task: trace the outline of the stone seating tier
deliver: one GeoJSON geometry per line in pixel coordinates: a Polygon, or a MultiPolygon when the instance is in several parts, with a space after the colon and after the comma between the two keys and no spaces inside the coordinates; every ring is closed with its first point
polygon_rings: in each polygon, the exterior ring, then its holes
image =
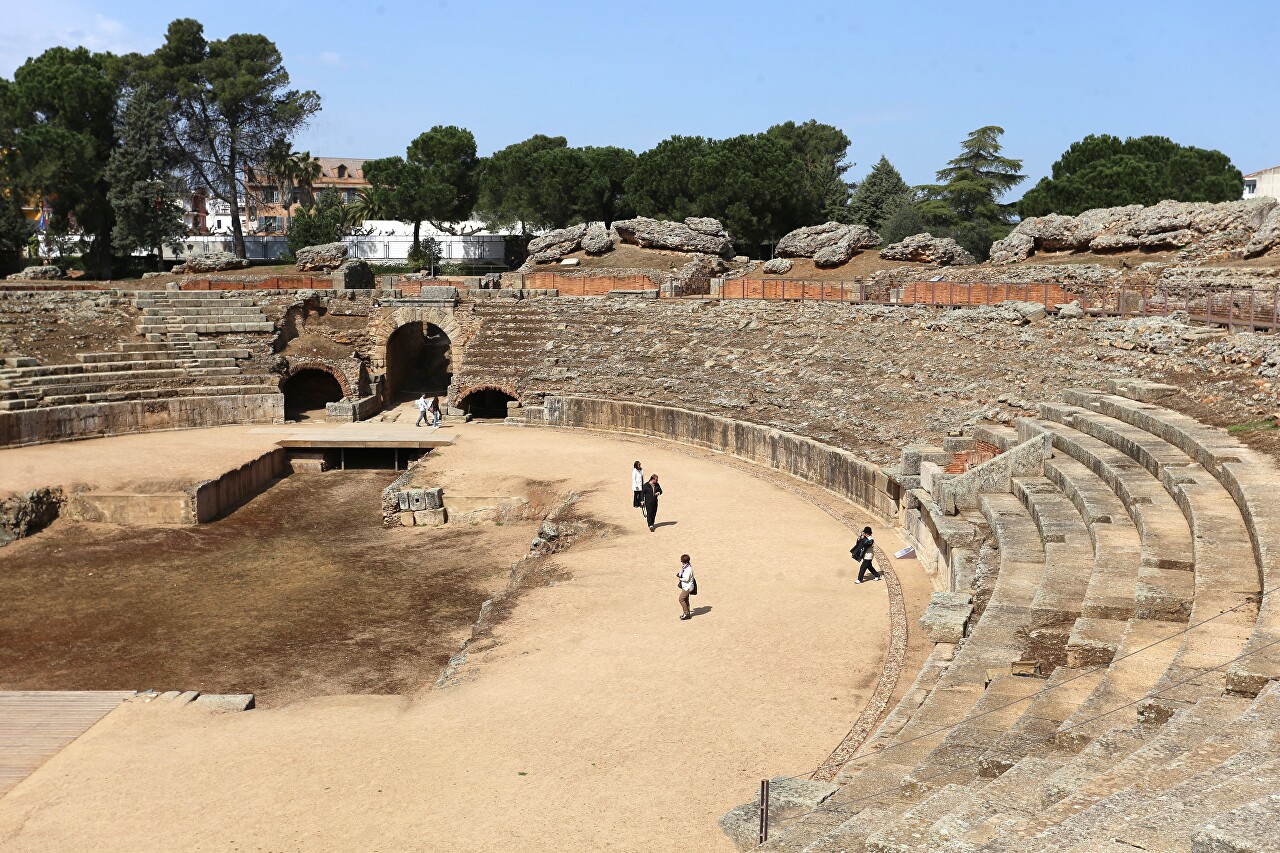
{"type": "Polygon", "coordinates": [[[1246,839],[1260,827],[1280,828],[1274,808],[1280,783],[1280,759],[1273,758],[1280,731],[1280,654],[1247,654],[1280,638],[1279,607],[1256,597],[1279,581],[1280,513],[1265,492],[1280,483],[1274,466],[1221,433],[1142,400],[1152,390],[1130,384],[1107,393],[1072,392],[1067,406],[1044,406],[1041,417],[1018,423],[1021,437],[1047,432],[1054,448],[1040,476],[1015,477],[1009,494],[982,494],[977,500],[990,537],[979,552],[971,593],[989,596],[959,645],[939,644],[901,701],[837,779],[841,789],[810,813],[791,817],[765,851],[943,851],[1250,850],[1262,847],[1211,846],[1221,838],[1246,839]],[[1011,675],[1010,664],[1027,656],[1040,661],[1044,678],[1011,675]]]}

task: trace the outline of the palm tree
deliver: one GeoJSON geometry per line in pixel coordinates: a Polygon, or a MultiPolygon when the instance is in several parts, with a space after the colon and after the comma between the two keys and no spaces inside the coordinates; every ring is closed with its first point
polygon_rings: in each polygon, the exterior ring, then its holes
{"type": "Polygon", "coordinates": [[[346,206],[348,220],[347,225],[356,226],[367,220],[391,219],[391,200],[388,192],[384,187],[371,187],[361,188],[357,199],[346,206]]]}
{"type": "Polygon", "coordinates": [[[323,175],[323,169],[320,163],[311,157],[309,151],[293,152],[289,158],[290,177],[297,187],[303,191],[303,204],[309,205],[314,203],[314,182],[323,175]]]}

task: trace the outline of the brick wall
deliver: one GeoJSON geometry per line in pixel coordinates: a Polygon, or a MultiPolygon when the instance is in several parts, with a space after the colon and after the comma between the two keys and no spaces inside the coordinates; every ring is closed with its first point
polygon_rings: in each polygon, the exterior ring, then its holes
{"type": "Polygon", "coordinates": [[[544,272],[526,274],[524,287],[528,289],[555,289],[563,296],[603,296],[614,290],[651,290],[657,287],[648,276],[638,275],[614,276],[583,276],[544,272]]]}
{"type": "Polygon", "coordinates": [[[305,275],[297,276],[277,276],[251,280],[219,279],[183,279],[179,284],[179,290],[186,291],[229,290],[277,290],[300,289],[329,289],[333,287],[331,278],[327,276],[320,277],[305,275]]]}
{"type": "Polygon", "coordinates": [[[1051,306],[1069,301],[1063,287],[1058,284],[965,284],[940,281],[936,282],[916,282],[904,286],[898,301],[903,304],[921,303],[946,305],[989,304],[1010,300],[1035,302],[1051,306]]]}
{"type": "Polygon", "coordinates": [[[867,299],[865,285],[858,282],[829,282],[774,279],[726,279],[723,283],[721,293],[724,298],[767,299],[800,299],[818,301],[858,301],[867,299]]]}

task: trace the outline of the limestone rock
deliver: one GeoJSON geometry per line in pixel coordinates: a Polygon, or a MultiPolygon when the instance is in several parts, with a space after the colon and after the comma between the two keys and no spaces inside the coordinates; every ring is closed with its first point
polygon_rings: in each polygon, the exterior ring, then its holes
{"type": "Polygon", "coordinates": [[[788,273],[792,269],[793,263],[789,258],[776,257],[763,264],[762,269],[764,273],[769,274],[780,275],[788,273]]]}
{"type": "Polygon", "coordinates": [[[684,222],[665,221],[639,217],[632,219],[615,221],[612,226],[614,242],[626,243],[642,247],[710,255],[728,259],[733,257],[734,251],[728,235],[717,220],[691,217],[684,222]],[[691,220],[698,225],[697,229],[688,224],[691,220]]]}
{"type": "Polygon", "coordinates": [[[1139,244],[1138,238],[1127,234],[1117,234],[1115,235],[1101,235],[1091,240],[1089,244],[1090,250],[1097,252],[1126,251],[1138,248],[1139,244]]]}
{"type": "Polygon", "coordinates": [[[587,227],[581,240],[581,248],[591,254],[601,254],[612,250],[614,245],[609,233],[602,222],[591,222],[587,227]]]}
{"type": "Polygon", "coordinates": [[[717,219],[709,217],[688,217],[684,220],[684,224],[694,231],[713,236],[719,236],[726,232],[723,226],[717,219]]]}
{"type": "Polygon", "coordinates": [[[990,251],[990,260],[993,265],[1015,263],[1027,259],[1033,254],[1035,246],[1034,238],[1027,234],[1019,233],[1013,233],[993,244],[990,251]]]}
{"type": "Polygon", "coordinates": [[[1192,243],[1197,238],[1195,232],[1185,228],[1180,230],[1150,234],[1139,237],[1139,244],[1141,248],[1154,249],[1173,249],[1182,248],[1192,243]]]}
{"type": "Polygon", "coordinates": [[[820,225],[803,227],[786,234],[778,243],[775,250],[778,257],[804,257],[813,258],[818,266],[836,266],[846,262],[860,251],[881,244],[880,235],[865,226],[828,222],[820,225]]]}
{"type": "Polygon", "coordinates": [[[1260,254],[1260,245],[1280,243],[1280,222],[1275,212],[1280,205],[1275,199],[1263,198],[1219,203],[1164,201],[1151,206],[1131,205],[1121,207],[1092,209],[1075,216],[1053,214],[1025,219],[1005,239],[992,246],[992,261],[997,264],[1023,260],[1038,251],[1091,251],[1095,252],[1180,249],[1179,261],[1192,260],[1239,250],[1260,254]],[[1276,233],[1269,241],[1265,234],[1276,233]]]}
{"type": "Polygon", "coordinates": [[[547,263],[558,260],[580,248],[588,227],[585,223],[566,228],[553,230],[530,241],[528,248],[530,259],[535,264],[547,263]]]}
{"type": "Polygon", "coordinates": [[[888,260],[909,261],[941,265],[971,265],[976,263],[975,258],[966,250],[950,238],[937,238],[927,233],[907,237],[902,241],[887,247],[880,252],[880,257],[888,260]]]}
{"type": "Polygon", "coordinates": [[[341,242],[330,243],[307,247],[298,251],[295,266],[298,271],[309,272],[321,271],[326,272],[335,270],[342,266],[348,256],[348,248],[346,244],[341,242]]]}
{"type": "Polygon", "coordinates": [[[1276,204],[1262,221],[1253,236],[1245,246],[1243,250],[1245,258],[1252,258],[1263,254],[1280,245],[1280,204],[1276,204]]]}
{"type": "Polygon", "coordinates": [[[199,274],[230,271],[249,268],[249,261],[228,252],[219,251],[190,256],[181,266],[184,273],[189,274],[199,274]]]}
{"type": "Polygon", "coordinates": [[[1062,319],[1078,319],[1083,318],[1086,314],[1078,300],[1071,302],[1071,303],[1059,306],[1057,316],[1062,319]]]}
{"type": "Polygon", "coordinates": [[[65,274],[59,267],[51,265],[25,267],[21,272],[8,275],[7,280],[21,281],[38,280],[56,280],[64,278],[65,274]]]}

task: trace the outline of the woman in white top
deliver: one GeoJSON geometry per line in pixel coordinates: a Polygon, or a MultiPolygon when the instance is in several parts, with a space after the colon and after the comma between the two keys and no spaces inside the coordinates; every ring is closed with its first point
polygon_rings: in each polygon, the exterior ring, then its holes
{"type": "Polygon", "coordinates": [[[637,460],[634,464],[632,474],[633,503],[633,507],[641,509],[643,514],[645,510],[643,505],[642,492],[644,481],[644,475],[641,462],[637,460]]]}
{"type": "Polygon", "coordinates": [[[683,614],[678,618],[682,621],[691,619],[689,602],[690,596],[696,589],[696,582],[689,555],[681,555],[681,570],[677,573],[679,592],[679,601],[683,614]]]}

